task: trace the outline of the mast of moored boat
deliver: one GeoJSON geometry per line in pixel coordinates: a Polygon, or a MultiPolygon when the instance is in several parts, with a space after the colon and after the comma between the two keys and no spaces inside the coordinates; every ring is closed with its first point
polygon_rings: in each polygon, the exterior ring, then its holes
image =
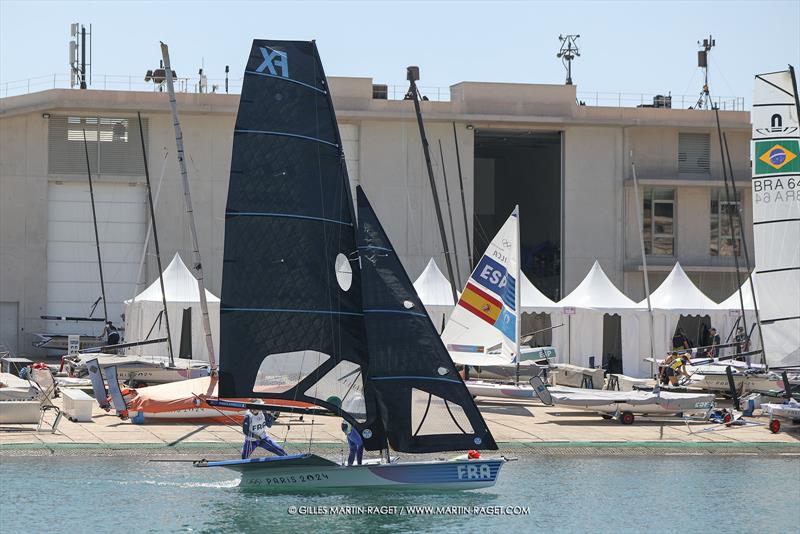
{"type": "Polygon", "coordinates": [[[521,300],[520,296],[521,290],[521,280],[520,276],[521,270],[521,255],[520,251],[521,247],[520,236],[519,206],[516,204],[513,214],[516,218],[516,245],[515,250],[516,254],[515,271],[515,310],[516,314],[515,331],[515,338],[516,382],[519,383],[519,376],[521,356],[520,340],[521,336],[521,321],[522,315],[520,307],[521,300]]]}
{"type": "Polygon", "coordinates": [[[155,216],[152,191],[143,132],[141,113],[137,112],[142,150],[143,162],[146,181],[149,208],[153,238],[162,297],[163,309],[167,333],[168,354],[170,366],[174,366],[174,360],[171,333],[167,305],[160,252],[155,216]]]}
{"type": "Polygon", "coordinates": [[[423,122],[419,100],[419,92],[415,82],[419,79],[419,68],[415,66],[409,66],[407,69],[407,78],[410,84],[408,93],[413,101],[422,143],[425,160],[433,197],[433,201],[440,235],[442,241],[447,270],[454,302],[458,302],[458,295],[456,291],[456,282],[442,215],[434,176],[432,166],[428,142],[423,122]]]}
{"type": "MultiPolygon", "coordinates": [[[[179,121],[173,82],[173,73],[170,64],[168,46],[161,41],[161,47],[164,64],[169,99],[176,139],[177,154],[184,193],[185,207],[189,220],[189,226],[193,247],[193,267],[197,277],[202,319],[212,378],[216,376],[217,371],[207,303],[202,265],[199,249],[199,245],[193,211],[185,157],[182,132],[179,121]]],[[[209,396],[213,392],[215,379],[209,382],[209,396]]]]}
{"type": "Polygon", "coordinates": [[[86,135],[86,131],[84,128],[83,133],[88,180],[90,191],[90,195],[94,230],[99,272],[104,315],[104,328],[108,320],[107,304],[105,290],[103,273],[100,249],[94,193],[93,186],[88,149],[88,145],[86,135]]]}
{"type": "MultiPolygon", "coordinates": [[[[644,241],[642,214],[639,208],[640,200],[638,188],[638,183],[633,156],[633,150],[630,153],[631,158],[632,174],[634,189],[634,194],[636,198],[637,209],[636,207],[637,220],[640,236],[640,245],[643,264],[644,289],[645,289],[649,320],[650,331],[649,333],[650,349],[651,371],[651,377],[655,376],[655,359],[654,336],[654,318],[650,298],[649,279],[644,241]]],[[[656,384],[656,388],[660,387],[657,379],[656,384]]]]}

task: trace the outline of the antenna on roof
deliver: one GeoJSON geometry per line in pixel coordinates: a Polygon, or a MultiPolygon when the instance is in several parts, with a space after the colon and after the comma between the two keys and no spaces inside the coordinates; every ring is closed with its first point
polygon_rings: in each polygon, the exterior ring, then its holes
{"type": "Polygon", "coordinates": [[[86,26],[79,23],[72,23],[70,26],[70,37],[73,39],[69,41],[70,83],[71,88],[78,86],[82,89],[87,89],[87,75],[86,67],[89,66],[89,85],[91,81],[91,23],[89,26],[89,31],[86,30],[86,26]],[[89,63],[86,62],[86,40],[87,34],[89,37],[89,63]],[[77,59],[80,52],[80,61],[77,59]]]}
{"type": "Polygon", "coordinates": [[[704,73],[704,84],[700,94],[700,96],[694,108],[697,109],[713,109],[714,106],[709,93],[708,78],[708,61],[709,53],[715,45],[715,41],[710,34],[708,38],[703,40],[702,43],[698,40],[697,45],[703,49],[698,50],[698,67],[702,68],[704,73]]]}
{"type": "Polygon", "coordinates": [[[560,49],[556,57],[562,59],[562,62],[567,71],[566,85],[573,85],[571,74],[571,61],[577,57],[581,57],[577,43],[577,39],[581,36],[578,34],[570,34],[565,36],[559,34],[559,41],[562,43],[560,49]]]}

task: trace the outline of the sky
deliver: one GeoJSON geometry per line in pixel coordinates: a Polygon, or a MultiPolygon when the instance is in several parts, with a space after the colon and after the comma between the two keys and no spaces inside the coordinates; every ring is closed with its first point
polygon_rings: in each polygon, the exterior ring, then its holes
{"type": "Polygon", "coordinates": [[[579,34],[580,57],[573,62],[573,78],[580,93],[593,92],[699,95],[703,77],[697,66],[697,41],[712,35],[717,43],[711,53],[710,84],[712,94],[743,97],[750,104],[753,74],[785,69],[787,64],[800,65],[800,1],[695,1],[691,2],[531,1],[296,1],[292,2],[180,0],[146,1],[86,1],[0,0],[0,96],[4,83],[42,76],[68,75],[69,23],[93,24],[93,78],[97,89],[103,75],[131,75],[138,80],[159,63],[161,39],[169,44],[172,63],[179,76],[195,75],[202,65],[209,78],[223,79],[225,65],[231,65],[231,80],[240,79],[253,38],[316,40],[328,76],[372,77],[375,83],[405,86],[406,65],[420,65],[420,87],[447,87],[460,81],[564,84],[565,70],[557,57],[559,34],[579,34]]]}

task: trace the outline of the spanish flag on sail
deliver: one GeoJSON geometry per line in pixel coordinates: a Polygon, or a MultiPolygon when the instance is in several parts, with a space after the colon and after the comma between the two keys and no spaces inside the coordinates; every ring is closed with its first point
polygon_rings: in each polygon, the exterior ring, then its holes
{"type": "Polygon", "coordinates": [[[459,303],[463,307],[489,324],[494,325],[499,317],[503,306],[502,302],[471,283],[467,283],[459,303]]]}

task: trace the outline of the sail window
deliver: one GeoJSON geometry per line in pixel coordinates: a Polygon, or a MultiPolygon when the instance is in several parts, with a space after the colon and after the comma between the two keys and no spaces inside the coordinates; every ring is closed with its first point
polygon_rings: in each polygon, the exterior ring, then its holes
{"type": "Polygon", "coordinates": [[[335,269],[337,282],[343,291],[348,291],[352,284],[352,269],[347,257],[344,254],[340,253],[336,256],[335,263],[335,269]]]}
{"type": "Polygon", "coordinates": [[[295,351],[286,353],[271,354],[265,357],[258,370],[252,391],[260,393],[284,393],[292,388],[330,358],[329,355],[316,351],[295,351]]]}
{"type": "Polygon", "coordinates": [[[307,396],[325,401],[341,407],[343,411],[347,412],[360,422],[366,421],[366,406],[363,391],[363,374],[360,365],[346,360],[342,360],[319,380],[303,393],[307,396]]]}
{"type": "Polygon", "coordinates": [[[474,431],[462,407],[425,391],[413,388],[411,398],[411,416],[412,432],[413,436],[448,434],[473,434],[474,431]]]}

